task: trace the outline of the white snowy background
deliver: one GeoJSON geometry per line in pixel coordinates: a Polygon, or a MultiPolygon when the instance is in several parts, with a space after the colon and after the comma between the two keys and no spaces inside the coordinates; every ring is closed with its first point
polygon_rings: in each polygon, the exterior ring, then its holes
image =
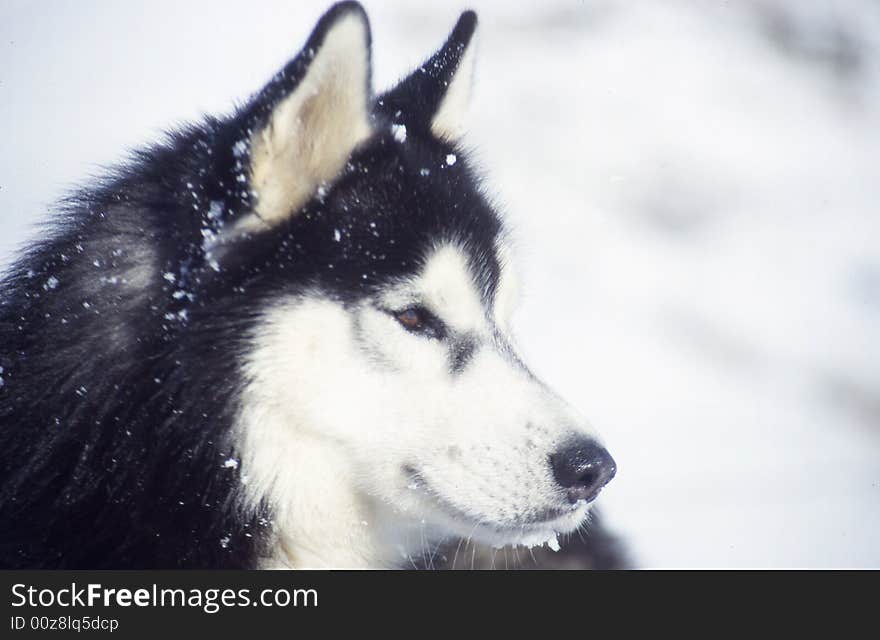
{"type": "MultiPolygon", "coordinates": [[[[520,344],[532,366],[593,420],[619,463],[619,475],[600,499],[612,527],[626,539],[638,567],[880,567],[880,5],[870,1],[543,1],[499,2],[365,1],[373,26],[375,86],[383,89],[416,65],[444,39],[460,11],[470,5],[480,13],[478,69],[470,141],[516,233],[524,294],[516,325],[520,344]]],[[[253,91],[299,49],[326,2],[0,0],[0,263],[6,264],[65,190],[175,123],[209,112],[225,112],[253,91]]]]}

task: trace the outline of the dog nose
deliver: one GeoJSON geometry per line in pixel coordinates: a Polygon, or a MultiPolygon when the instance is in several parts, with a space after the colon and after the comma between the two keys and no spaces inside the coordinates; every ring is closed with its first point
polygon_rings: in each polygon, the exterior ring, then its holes
{"type": "Polygon", "coordinates": [[[616,463],[606,449],[591,439],[579,438],[567,443],[550,457],[551,465],[555,479],[566,490],[568,498],[572,503],[582,500],[592,501],[616,474],[616,463]]]}

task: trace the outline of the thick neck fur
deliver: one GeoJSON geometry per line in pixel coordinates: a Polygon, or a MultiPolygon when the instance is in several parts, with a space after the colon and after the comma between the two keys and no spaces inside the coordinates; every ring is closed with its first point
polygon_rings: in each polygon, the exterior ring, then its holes
{"type": "Polygon", "coordinates": [[[368,426],[360,423],[373,393],[358,390],[357,378],[350,378],[359,367],[349,359],[355,351],[351,344],[351,319],[340,306],[324,300],[305,302],[291,301],[268,310],[259,322],[242,374],[246,382],[240,400],[241,409],[234,432],[241,458],[243,505],[247,512],[265,504],[273,514],[272,538],[264,566],[304,568],[333,567],[391,567],[402,563],[406,529],[390,507],[383,506],[364,490],[354,462],[366,440],[375,440],[377,435],[367,436],[368,426]],[[348,424],[351,430],[330,428],[324,423],[333,414],[332,424],[348,424]]]}
{"type": "Polygon", "coordinates": [[[255,502],[268,501],[273,514],[273,536],[261,568],[395,568],[404,557],[405,541],[401,536],[402,526],[389,526],[389,514],[359,491],[350,471],[350,464],[342,450],[322,437],[298,429],[270,410],[249,411],[239,424],[245,436],[245,446],[251,453],[242,459],[242,471],[247,495],[255,502]],[[261,439],[259,447],[253,442],[261,439]]]}

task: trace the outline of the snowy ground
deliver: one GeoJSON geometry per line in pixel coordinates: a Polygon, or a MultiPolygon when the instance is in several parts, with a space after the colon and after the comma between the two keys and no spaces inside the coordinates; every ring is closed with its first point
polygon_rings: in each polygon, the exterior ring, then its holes
{"type": "MultiPolygon", "coordinates": [[[[812,2],[547,1],[514,3],[469,2],[480,13],[480,55],[471,140],[517,233],[525,294],[518,320],[519,343],[536,370],[594,419],[619,463],[620,473],[601,499],[611,524],[628,540],[639,567],[880,566],[880,29],[880,6],[867,0],[812,2]]],[[[152,139],[168,124],[231,108],[233,98],[244,98],[299,48],[324,2],[85,2],[0,0],[0,261],[33,234],[33,224],[66,187],[121,157],[122,150],[152,139]]],[[[366,2],[374,26],[376,86],[387,86],[441,42],[463,6],[415,2],[366,2]]]]}

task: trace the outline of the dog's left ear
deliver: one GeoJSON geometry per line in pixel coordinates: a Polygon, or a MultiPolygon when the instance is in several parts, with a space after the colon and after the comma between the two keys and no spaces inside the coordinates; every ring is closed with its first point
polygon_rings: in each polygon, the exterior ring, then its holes
{"type": "Polygon", "coordinates": [[[370,32],[366,13],[357,2],[342,2],[331,8],[319,21],[301,53],[272,80],[254,100],[255,122],[250,141],[250,184],[256,196],[255,214],[238,221],[237,231],[249,231],[273,225],[297,213],[322,185],[331,182],[340,173],[354,149],[371,135],[369,103],[371,97],[370,78],[370,32]]]}
{"type": "Polygon", "coordinates": [[[461,16],[444,45],[412,74],[378,99],[376,103],[376,110],[390,119],[393,123],[428,131],[436,137],[453,142],[461,137],[465,129],[466,114],[472,88],[475,53],[474,36],[477,24],[477,15],[472,11],[466,11],[461,16]]]}

